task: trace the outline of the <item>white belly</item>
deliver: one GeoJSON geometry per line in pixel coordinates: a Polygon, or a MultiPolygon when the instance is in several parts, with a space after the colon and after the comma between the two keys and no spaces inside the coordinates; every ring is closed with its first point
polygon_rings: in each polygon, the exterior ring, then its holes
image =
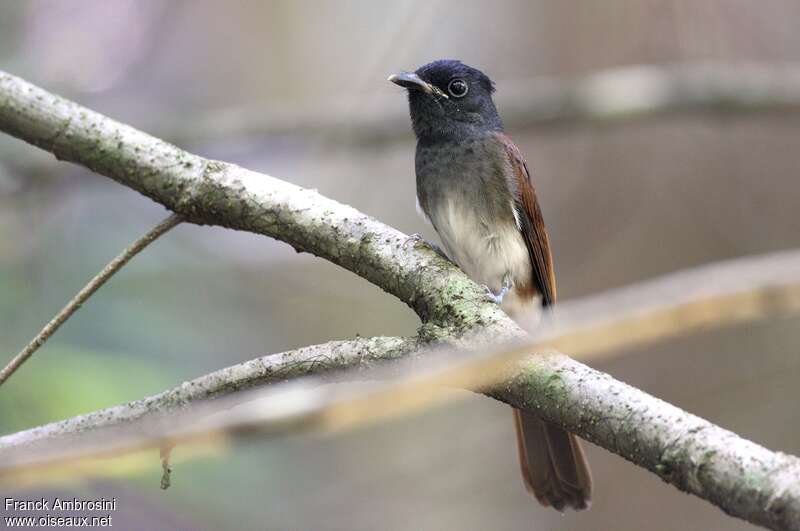
{"type": "MultiPolygon", "coordinates": [[[[442,205],[438,205],[431,221],[440,237],[448,256],[473,280],[490,288],[494,293],[498,293],[502,288],[504,277],[508,276],[514,286],[529,285],[532,280],[532,269],[527,247],[519,230],[514,223],[487,223],[474,212],[459,206],[452,200],[444,200],[442,205]]],[[[530,309],[531,300],[521,301],[517,296],[516,289],[512,289],[503,301],[502,308],[513,317],[525,308],[530,309]]]]}

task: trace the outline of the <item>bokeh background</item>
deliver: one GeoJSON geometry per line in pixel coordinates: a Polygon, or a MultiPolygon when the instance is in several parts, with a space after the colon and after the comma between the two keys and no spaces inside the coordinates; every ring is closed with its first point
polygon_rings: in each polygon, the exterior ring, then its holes
{"type": "MultiPolygon", "coordinates": [[[[587,0],[262,2],[46,0],[0,3],[0,67],[112,117],[171,140],[195,152],[263,171],[352,205],[408,233],[436,237],[414,214],[413,142],[402,90],[384,81],[388,74],[443,57],[458,58],[485,70],[497,81],[499,93],[528,79],[575,80],[606,69],[638,65],[710,64],[738,68],[753,64],[780,66],[800,62],[800,4],[791,0],[587,0]]],[[[510,410],[491,400],[466,393],[455,405],[337,435],[306,435],[238,445],[221,455],[176,464],[172,488],[161,492],[159,460],[130,474],[12,493],[31,497],[46,493],[119,498],[115,526],[124,529],[408,529],[675,530],[752,529],[703,501],[684,495],[605,450],[587,444],[597,490],[592,511],[562,515],[538,506],[525,493],[518,475],[510,410]]],[[[114,277],[0,392],[0,431],[6,433],[141,397],[210,371],[268,353],[355,335],[412,335],[420,323],[408,308],[354,275],[267,238],[215,228],[179,226],[114,277]]],[[[515,123],[509,130],[531,166],[552,239],[561,299],[572,298],[706,262],[800,246],[800,113],[682,113],[608,123],[515,123]]],[[[162,207],[111,181],[0,134],[0,353],[7,360],[112,256],[168,214],[162,207]]],[[[800,454],[798,319],[787,319],[696,335],[629,352],[595,366],[774,450],[800,454]]]]}

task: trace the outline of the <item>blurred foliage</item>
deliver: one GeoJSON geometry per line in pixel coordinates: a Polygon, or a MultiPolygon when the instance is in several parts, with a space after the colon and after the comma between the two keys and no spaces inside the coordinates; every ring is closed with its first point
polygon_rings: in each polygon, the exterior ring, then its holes
{"type": "Polygon", "coordinates": [[[5,385],[0,400],[0,430],[6,433],[24,429],[89,411],[118,404],[141,397],[143,388],[150,388],[152,394],[175,384],[177,375],[160,371],[152,364],[109,352],[87,352],[56,346],[48,348],[46,357],[34,358],[27,367],[5,385]]]}

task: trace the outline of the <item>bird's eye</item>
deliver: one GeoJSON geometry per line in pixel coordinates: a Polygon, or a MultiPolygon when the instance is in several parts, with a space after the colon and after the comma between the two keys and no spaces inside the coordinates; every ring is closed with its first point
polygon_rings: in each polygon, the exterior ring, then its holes
{"type": "Polygon", "coordinates": [[[450,81],[448,85],[448,91],[450,95],[456,98],[460,98],[466,95],[469,88],[467,83],[464,79],[457,78],[450,81]]]}

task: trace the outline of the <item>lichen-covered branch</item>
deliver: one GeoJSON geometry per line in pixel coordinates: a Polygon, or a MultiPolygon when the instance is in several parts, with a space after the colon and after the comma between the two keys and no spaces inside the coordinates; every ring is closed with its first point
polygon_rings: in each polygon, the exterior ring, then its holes
{"type": "MultiPolygon", "coordinates": [[[[214,224],[263,234],[285,241],[296,249],[320,256],[359,274],[411,306],[424,321],[420,341],[460,338],[467,331],[483,330],[484,341],[498,344],[527,336],[495,306],[486,302],[483,291],[424,243],[411,238],[351,208],[294,185],[226,163],[204,159],[51,94],[9,74],[0,72],[0,129],[54,153],[57,157],[84,165],[146,195],[194,223],[214,224]]],[[[508,383],[490,393],[512,404],[532,410],[653,471],[682,488],[711,501],[733,515],[775,529],[800,529],[800,495],[796,486],[798,467],[794,458],[774,454],[580,364],[558,355],[530,359],[508,383]]],[[[116,410],[114,419],[146,414],[150,409],[140,401],[130,410],[116,410]]],[[[47,430],[66,429],[53,425],[27,432],[26,438],[48,437],[47,430]]],[[[223,377],[246,383],[254,380],[235,370],[223,377]]],[[[201,388],[194,399],[215,394],[201,388]]],[[[9,445],[17,434],[2,438],[9,445]]],[[[405,352],[406,340],[394,352],[405,352]]],[[[91,420],[102,426],[102,415],[91,420]]]]}
{"type": "Polygon", "coordinates": [[[490,392],[491,396],[517,407],[535,412],[552,421],[652,472],[682,490],[710,501],[729,514],[772,529],[791,530],[800,529],[800,458],[767,449],[562,355],[540,356],[522,361],[507,384],[490,392]]]}
{"type": "MultiPolygon", "coordinates": [[[[560,354],[542,353],[527,357],[508,369],[511,375],[504,384],[484,392],[511,405],[537,413],[651,471],[683,491],[708,499],[730,514],[773,529],[798,529],[800,512],[800,458],[773,452],[560,354]]],[[[185,407],[208,398],[227,396],[259,384],[285,381],[294,377],[325,374],[342,369],[361,369],[346,374],[347,379],[385,377],[387,372],[373,369],[382,361],[395,360],[417,352],[421,346],[416,338],[385,337],[324,344],[257,359],[211,373],[151,397],[0,438],[0,479],[15,479],[15,458],[30,467],[30,450],[45,453],[41,463],[71,461],[86,455],[109,455],[168,442],[202,440],[219,433],[245,433],[267,420],[267,433],[338,426],[354,416],[375,418],[385,414],[387,395],[395,414],[408,395],[415,396],[408,407],[435,400],[429,389],[432,379],[439,385],[457,383],[461,377],[451,379],[423,366],[421,374],[389,382],[369,394],[359,394],[357,399],[345,400],[343,415],[341,394],[319,394],[313,382],[301,388],[293,387],[282,396],[280,387],[262,398],[251,414],[228,414],[198,428],[196,423],[210,412],[183,412],[185,407]],[[273,411],[277,402],[285,403],[289,398],[295,405],[288,414],[273,411]],[[72,437],[91,430],[98,435],[86,441],[72,437]],[[160,420],[170,413],[168,428],[154,429],[160,420]],[[135,421],[148,421],[139,427],[135,421]],[[66,440],[69,450],[62,449],[66,440]]],[[[223,409],[235,404],[227,401],[223,409]]]]}

